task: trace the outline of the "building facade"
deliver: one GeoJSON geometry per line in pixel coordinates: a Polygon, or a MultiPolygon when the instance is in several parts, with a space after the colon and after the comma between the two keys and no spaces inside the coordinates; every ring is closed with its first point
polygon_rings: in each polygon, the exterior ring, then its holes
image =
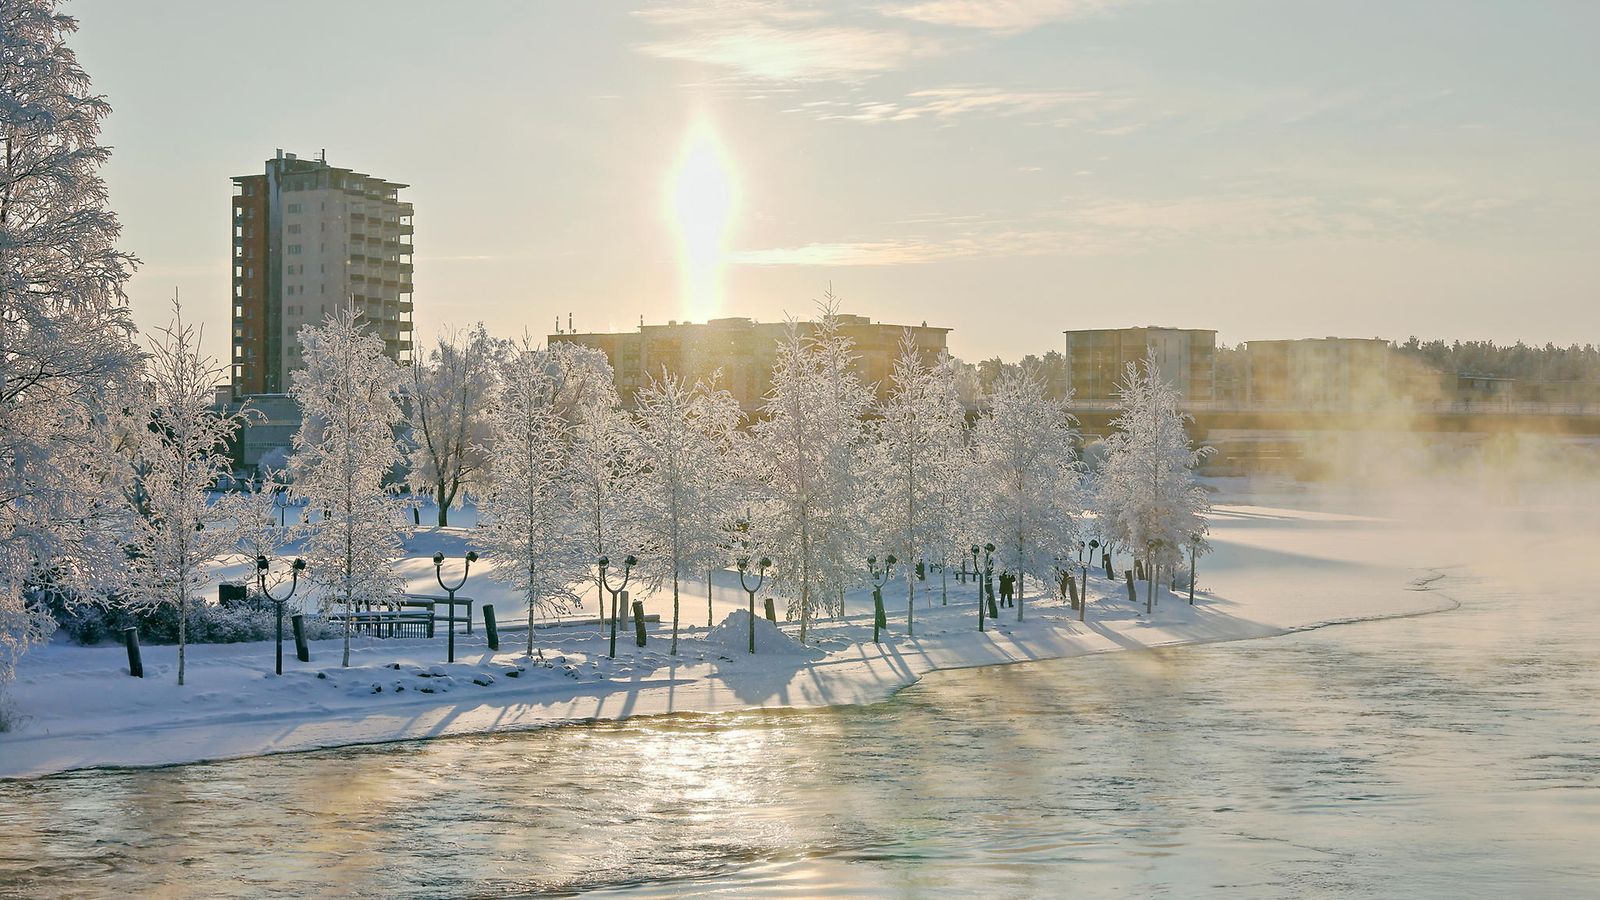
{"type": "Polygon", "coordinates": [[[1183,402],[1210,403],[1215,400],[1216,363],[1216,330],[1151,327],[1131,328],[1070,330],[1065,332],[1064,365],[1074,402],[1093,405],[1112,404],[1118,401],[1117,389],[1129,363],[1142,363],[1153,350],[1161,376],[1176,388],[1183,402]]]}
{"type": "MultiPolygon", "coordinates": [[[[664,371],[691,381],[706,379],[720,370],[719,386],[728,390],[748,413],[759,409],[771,388],[772,368],[788,327],[786,323],[763,323],[747,318],[721,318],[702,323],[670,322],[663,325],[641,325],[637,331],[602,333],[560,333],[547,336],[549,345],[568,341],[604,350],[615,373],[616,386],[624,403],[632,406],[636,392],[664,371]]],[[[857,373],[867,385],[875,385],[880,399],[886,396],[903,335],[909,330],[919,351],[930,364],[947,349],[948,328],[875,323],[863,316],[839,315],[839,333],[853,341],[857,373]]]]}
{"type": "Polygon", "coordinates": [[[352,301],[359,316],[384,339],[387,355],[400,362],[409,362],[412,345],[414,230],[412,205],[397,196],[404,185],[327,164],[326,159],[304,160],[280,150],[260,174],[235,176],[232,202],[233,292],[232,388],[235,395],[285,393],[291,373],[303,365],[298,333],[302,325],[319,323],[340,304],[352,301]]]}
{"type": "Polygon", "coordinates": [[[1347,411],[1391,406],[1401,399],[1409,400],[1415,388],[1408,385],[1409,377],[1386,339],[1342,338],[1329,337],[1288,340],[1262,340],[1246,342],[1245,393],[1249,406],[1314,411],[1347,411]]]}

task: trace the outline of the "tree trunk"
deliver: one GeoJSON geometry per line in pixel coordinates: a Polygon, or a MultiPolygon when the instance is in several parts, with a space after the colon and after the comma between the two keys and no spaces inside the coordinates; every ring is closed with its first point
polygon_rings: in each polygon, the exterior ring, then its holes
{"type": "Polygon", "coordinates": [[[672,634],[669,655],[676,656],[678,647],[679,613],[679,577],[675,569],[673,576],[673,611],[672,634]]]}
{"type": "Polygon", "coordinates": [[[1015,602],[1017,609],[1017,622],[1023,621],[1024,593],[1025,576],[1019,568],[1014,585],[1015,602]]]}
{"type": "Polygon", "coordinates": [[[707,628],[713,627],[712,588],[712,580],[713,570],[709,569],[707,571],[707,628]]]}
{"type": "Polygon", "coordinates": [[[185,589],[180,596],[179,608],[180,612],[178,627],[179,644],[178,653],[178,685],[183,686],[185,682],[187,601],[187,593],[185,589]]]}

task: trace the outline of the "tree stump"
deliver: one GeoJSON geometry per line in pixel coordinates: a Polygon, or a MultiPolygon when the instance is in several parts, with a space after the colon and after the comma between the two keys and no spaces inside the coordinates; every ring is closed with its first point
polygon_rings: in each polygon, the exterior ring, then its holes
{"type": "Polygon", "coordinates": [[[490,650],[495,651],[499,649],[498,629],[493,604],[486,604],[482,607],[487,643],[490,650]]]}
{"type": "Polygon", "coordinates": [[[123,629],[124,640],[127,652],[130,677],[144,678],[141,653],[138,637],[137,628],[131,626],[123,629]]]}
{"type": "Polygon", "coordinates": [[[305,635],[304,620],[303,614],[297,613],[291,617],[291,622],[297,657],[300,662],[309,662],[309,651],[305,635]]]}

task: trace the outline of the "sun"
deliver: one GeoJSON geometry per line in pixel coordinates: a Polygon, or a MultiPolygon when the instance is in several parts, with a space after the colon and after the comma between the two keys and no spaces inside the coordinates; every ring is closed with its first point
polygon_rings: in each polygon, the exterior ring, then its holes
{"type": "Polygon", "coordinates": [[[691,320],[711,318],[720,313],[729,228],[736,208],[736,180],[730,162],[714,129],[708,120],[701,118],[690,126],[669,185],[667,203],[680,245],[680,275],[682,284],[684,315],[691,320]]]}

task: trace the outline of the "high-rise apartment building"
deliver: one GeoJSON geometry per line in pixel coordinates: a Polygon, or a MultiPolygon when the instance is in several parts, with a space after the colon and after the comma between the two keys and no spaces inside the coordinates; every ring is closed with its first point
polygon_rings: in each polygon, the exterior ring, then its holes
{"type": "Polygon", "coordinates": [[[298,333],[301,325],[318,323],[341,303],[353,302],[359,316],[384,339],[387,354],[399,362],[409,362],[412,345],[413,279],[413,207],[397,197],[405,185],[329,165],[324,158],[305,160],[280,151],[265,163],[265,173],[235,177],[232,202],[233,290],[232,388],[235,394],[286,393],[291,372],[303,365],[298,333]]]}
{"type": "Polygon", "coordinates": [[[1131,327],[1118,329],[1090,329],[1065,331],[1064,361],[1068,382],[1076,402],[1092,404],[1115,403],[1118,399],[1117,391],[1128,363],[1142,363],[1153,350],[1160,375],[1177,389],[1182,399],[1189,402],[1209,403],[1215,401],[1216,330],[1149,327],[1131,327]]]}

